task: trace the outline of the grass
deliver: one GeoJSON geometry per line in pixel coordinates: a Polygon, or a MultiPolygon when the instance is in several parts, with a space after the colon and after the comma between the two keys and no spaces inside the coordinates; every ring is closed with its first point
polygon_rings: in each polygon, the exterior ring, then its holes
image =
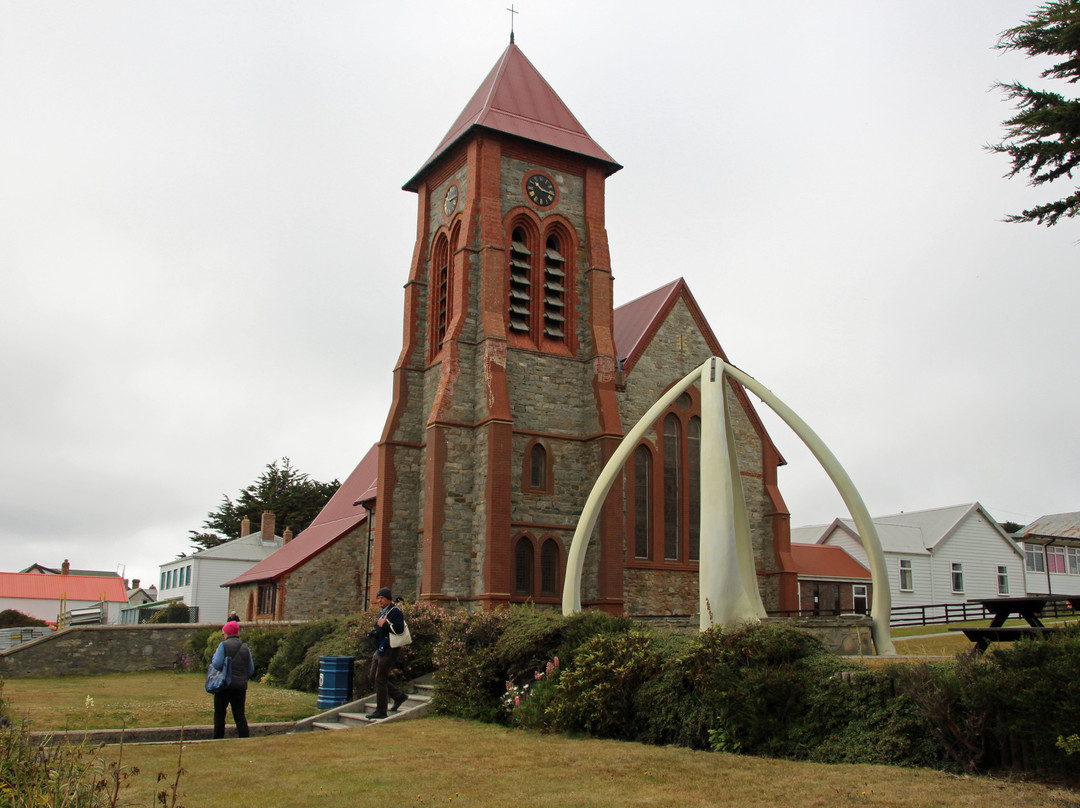
{"type": "MultiPolygon", "coordinates": [[[[212,724],[213,715],[212,696],[204,691],[204,674],[176,672],[133,673],[3,680],[1,692],[13,721],[28,720],[32,731],[46,731],[184,726],[212,724]]],[[[247,718],[251,723],[289,721],[316,714],[317,695],[250,683],[246,705],[247,718]]]]}
{"type": "MultiPolygon", "coordinates": [[[[529,732],[447,718],[428,718],[360,729],[185,744],[177,801],[186,806],[215,805],[287,808],[346,808],[422,806],[467,806],[471,808],[525,808],[569,803],[581,808],[738,805],[743,806],[886,806],[898,808],[1038,808],[1079,805],[1075,792],[1039,784],[956,776],[939,772],[882,766],[810,764],[529,732]]],[[[122,795],[123,804],[150,806],[160,786],[153,773],[162,772],[170,782],[177,769],[179,747],[175,745],[124,746],[123,764],[141,768],[122,795]]],[[[115,755],[116,746],[103,751],[115,755]]]]}
{"type": "MultiPolygon", "coordinates": [[[[157,793],[172,783],[181,764],[177,805],[208,805],[343,808],[371,806],[469,806],[473,808],[527,807],[570,802],[578,808],[737,804],[741,806],[894,806],[901,808],[1080,806],[1076,792],[1049,786],[883,766],[841,766],[790,762],[522,731],[446,718],[431,718],[350,730],[191,743],[180,744],[124,745],[121,763],[129,771],[135,766],[142,772],[126,781],[120,804],[152,807],[157,793]]],[[[122,717],[130,727],[209,724],[212,710],[201,674],[157,673],[5,680],[2,693],[14,718],[28,717],[34,729],[115,728],[122,717]]],[[[251,685],[248,714],[256,721],[287,720],[315,713],[315,695],[251,685]]],[[[114,745],[94,752],[114,762],[122,751],[114,745]]]]}

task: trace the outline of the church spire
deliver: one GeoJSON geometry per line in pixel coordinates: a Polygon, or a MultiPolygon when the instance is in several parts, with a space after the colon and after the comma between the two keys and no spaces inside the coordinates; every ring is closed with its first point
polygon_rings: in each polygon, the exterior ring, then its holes
{"type": "Polygon", "coordinates": [[[512,40],[497,62],[431,156],[417,173],[402,187],[413,192],[419,187],[421,178],[438,159],[475,127],[488,129],[560,149],[597,160],[604,164],[605,176],[609,176],[623,167],[595,142],[565,104],[512,40]]]}

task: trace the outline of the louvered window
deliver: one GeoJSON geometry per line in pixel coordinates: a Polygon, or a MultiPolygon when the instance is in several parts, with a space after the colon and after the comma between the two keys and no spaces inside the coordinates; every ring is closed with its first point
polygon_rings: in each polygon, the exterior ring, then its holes
{"type": "Polygon", "coordinates": [[[544,281],[543,324],[545,338],[561,341],[565,341],[566,305],[566,286],[565,259],[560,252],[559,239],[553,235],[546,239],[544,258],[544,281]]]}
{"type": "Polygon", "coordinates": [[[509,327],[512,332],[527,334],[531,333],[532,307],[531,279],[533,255],[526,245],[525,231],[520,227],[513,230],[509,261],[510,269],[509,327]]]}
{"type": "Polygon", "coordinates": [[[445,338],[447,325],[448,312],[449,278],[449,254],[448,243],[445,237],[440,237],[436,244],[434,255],[433,268],[434,287],[433,292],[433,342],[432,351],[433,355],[438,352],[445,338]]]}

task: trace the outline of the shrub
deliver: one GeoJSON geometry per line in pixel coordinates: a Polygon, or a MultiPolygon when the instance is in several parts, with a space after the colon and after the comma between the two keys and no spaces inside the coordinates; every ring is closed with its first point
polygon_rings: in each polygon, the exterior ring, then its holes
{"type": "Polygon", "coordinates": [[[13,609],[7,609],[0,612],[0,628],[42,627],[47,626],[47,622],[30,616],[13,609]]]}
{"type": "Polygon", "coordinates": [[[499,709],[500,699],[506,690],[504,672],[499,665],[495,648],[509,615],[508,608],[494,611],[473,613],[463,611],[447,613],[443,621],[443,634],[434,650],[435,678],[436,687],[432,703],[435,711],[470,719],[492,722],[501,720],[499,709]]]}
{"type": "Polygon", "coordinates": [[[572,667],[560,667],[561,672],[548,691],[551,695],[547,711],[555,727],[568,730],[578,730],[604,737],[631,738],[636,736],[642,719],[634,708],[635,698],[642,684],[654,677],[661,667],[661,660],[655,649],[651,632],[637,629],[632,631],[597,635],[587,640],[576,650],[572,667]]]}
{"type": "Polygon", "coordinates": [[[186,662],[185,666],[188,671],[205,671],[209,664],[218,642],[222,636],[219,629],[209,626],[200,626],[192,635],[185,645],[185,651],[183,657],[186,662]]]}
{"type": "Polygon", "coordinates": [[[315,683],[313,688],[294,688],[293,681],[308,681],[311,672],[307,669],[299,673],[295,672],[304,662],[308,651],[314,644],[333,631],[337,626],[337,621],[330,619],[323,619],[291,628],[279,643],[277,652],[268,663],[266,678],[269,683],[296,689],[317,689],[317,667],[315,671],[315,683]]]}
{"type": "Polygon", "coordinates": [[[248,646],[254,662],[255,668],[253,679],[260,680],[266,673],[271,660],[276,655],[281,643],[290,630],[286,627],[266,626],[254,626],[241,629],[241,638],[248,646]]]}
{"type": "Polygon", "coordinates": [[[152,624],[187,623],[192,622],[190,616],[190,608],[181,601],[173,601],[167,606],[154,612],[154,614],[145,622],[152,624]]]}

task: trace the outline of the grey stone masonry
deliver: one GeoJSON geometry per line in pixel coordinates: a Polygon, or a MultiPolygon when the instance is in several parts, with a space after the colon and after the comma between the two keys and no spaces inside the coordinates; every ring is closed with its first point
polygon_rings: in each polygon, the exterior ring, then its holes
{"type": "Polygon", "coordinates": [[[0,652],[0,678],[27,678],[176,669],[188,641],[202,626],[193,624],[175,625],[100,626],[75,626],[0,652]]]}

